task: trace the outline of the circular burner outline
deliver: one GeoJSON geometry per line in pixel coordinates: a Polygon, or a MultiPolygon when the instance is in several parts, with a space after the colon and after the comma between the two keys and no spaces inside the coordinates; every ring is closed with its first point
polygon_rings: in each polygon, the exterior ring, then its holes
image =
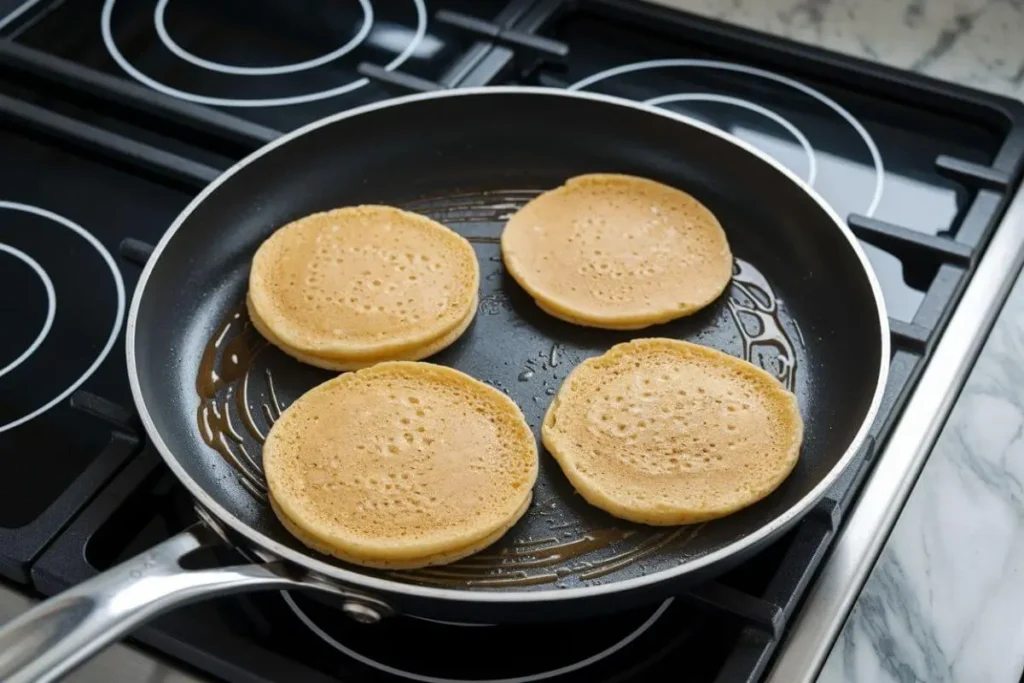
{"type": "Polygon", "coordinates": [[[363,21],[356,35],[341,47],[319,57],[304,61],[285,65],[262,67],[242,67],[206,60],[191,53],[174,41],[167,29],[165,21],[165,13],[170,0],[158,0],[154,13],[154,25],[161,41],[167,49],[180,58],[202,68],[222,73],[246,76],[276,75],[297,72],[316,68],[348,54],[361,44],[369,33],[374,23],[374,14],[370,0],[357,0],[363,11],[363,21]]]}
{"type": "Polygon", "coordinates": [[[68,397],[93,375],[96,370],[109,354],[117,339],[124,320],[126,304],[125,285],[121,274],[111,254],[92,234],[68,218],[42,208],[17,202],[0,200],[0,208],[31,214],[48,219],[76,233],[98,252],[111,272],[117,294],[117,309],[113,326],[103,347],[91,365],[69,386],[55,397],[40,407],[18,419],[0,426],[0,434],[15,428],[31,420],[50,409],[68,397]]]}
{"type": "Polygon", "coordinates": [[[867,147],[876,172],[875,185],[872,199],[864,215],[873,216],[881,200],[884,189],[885,172],[880,152],[870,133],[849,111],[827,96],[812,87],[788,77],[754,67],[724,61],[687,58],[670,58],[630,63],[601,71],[584,78],[568,86],[567,90],[582,90],[594,84],[616,76],[652,69],[675,67],[685,68],[690,67],[715,69],[742,73],[777,82],[797,90],[817,100],[839,114],[859,135],[867,147]]]}
{"type": "Polygon", "coordinates": [[[656,106],[677,102],[692,101],[712,102],[733,105],[762,115],[781,126],[795,138],[804,151],[808,164],[808,172],[804,182],[813,187],[817,176],[817,163],[816,154],[810,142],[803,132],[794,124],[779,114],[758,104],[738,98],[710,93],[677,93],[657,97],[644,101],[645,105],[656,106]]]}
{"type": "MultiPolygon", "coordinates": [[[[199,104],[226,107],[271,107],[301,104],[322,100],[341,95],[358,89],[369,83],[369,79],[364,77],[334,88],[304,95],[299,95],[277,98],[245,99],[212,97],[189,92],[171,87],[146,75],[132,65],[119,50],[113,37],[112,28],[112,13],[117,0],[104,0],[101,16],[101,34],[108,53],[123,70],[136,80],[152,89],[172,97],[199,104]]],[[[408,46],[390,62],[383,67],[387,71],[393,71],[403,64],[410,58],[425,36],[427,25],[427,12],[424,0],[412,0],[417,13],[417,24],[414,35],[408,46]]]]}
{"type": "Polygon", "coordinates": [[[408,672],[376,661],[358,653],[339,642],[315,623],[294,601],[288,592],[282,590],[281,594],[286,603],[304,625],[328,644],[347,656],[365,665],[385,673],[421,683],[532,683],[571,673],[577,671],[609,657],[630,644],[648,630],[658,621],[673,602],[675,598],[668,598],[639,626],[619,641],[603,650],[575,663],[547,671],[510,678],[492,679],[452,679],[408,672]]]}
{"type": "Polygon", "coordinates": [[[34,353],[45,340],[51,330],[56,311],[56,296],[52,281],[47,273],[40,264],[24,252],[0,242],[0,252],[10,254],[30,267],[37,275],[45,288],[47,299],[47,314],[43,326],[31,344],[22,353],[6,366],[0,367],[0,378],[17,368],[34,353]]]}

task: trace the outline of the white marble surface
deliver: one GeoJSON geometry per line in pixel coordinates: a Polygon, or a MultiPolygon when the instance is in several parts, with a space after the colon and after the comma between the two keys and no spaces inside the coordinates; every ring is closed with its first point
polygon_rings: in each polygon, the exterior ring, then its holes
{"type": "Polygon", "coordinates": [[[857,56],[1002,94],[1024,99],[1024,0],[653,0],[659,3],[857,56]]]}
{"type": "Polygon", "coordinates": [[[1018,681],[1024,668],[1024,280],[1019,279],[955,407],[896,526],[820,676],[819,683],[957,682],[974,683],[1005,683],[1018,681]]]}

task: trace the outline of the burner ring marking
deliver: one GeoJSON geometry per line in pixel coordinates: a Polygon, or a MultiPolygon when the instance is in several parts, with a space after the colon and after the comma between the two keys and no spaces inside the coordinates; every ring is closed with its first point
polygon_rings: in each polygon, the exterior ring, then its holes
{"type": "Polygon", "coordinates": [[[676,93],[657,97],[647,100],[643,103],[650,106],[659,106],[669,103],[687,101],[700,101],[713,102],[732,105],[757,113],[771,120],[779,125],[795,138],[803,150],[807,159],[808,171],[805,180],[809,186],[814,186],[817,175],[817,161],[815,151],[804,133],[795,125],[787,119],[775,112],[755,103],[738,98],[708,93],[676,93]]]}
{"type": "MultiPolygon", "coordinates": [[[[104,0],[101,16],[101,32],[104,43],[112,59],[131,77],[152,89],[172,97],[199,104],[226,107],[271,107],[301,104],[327,99],[359,89],[369,83],[369,78],[359,78],[346,84],[315,93],[275,98],[246,99],[211,97],[171,87],[143,73],[129,62],[117,46],[113,37],[112,24],[112,15],[116,0],[104,0]]],[[[423,0],[412,0],[417,12],[417,24],[413,38],[403,51],[382,68],[392,72],[408,60],[425,37],[427,25],[427,11],[423,0]]]]}
{"type": "Polygon", "coordinates": [[[319,57],[304,61],[285,65],[261,67],[244,67],[220,63],[198,57],[181,46],[172,38],[167,29],[165,21],[166,8],[171,0],[158,0],[154,13],[154,25],[161,41],[167,49],[180,58],[202,68],[222,73],[247,76],[278,75],[312,69],[321,66],[350,53],[364,40],[371,30],[374,20],[373,10],[370,0],[358,0],[363,13],[363,20],[359,30],[353,38],[340,47],[319,57]]]}
{"type": "Polygon", "coordinates": [[[673,602],[675,598],[668,598],[641,624],[619,641],[601,651],[574,663],[543,672],[508,678],[494,679],[452,679],[408,672],[376,661],[358,653],[339,642],[317,625],[294,601],[288,592],[282,590],[281,595],[288,606],[309,629],[328,644],[349,657],[365,665],[391,675],[397,676],[422,683],[531,683],[565,675],[584,668],[604,659],[624,648],[638,638],[658,621],[673,602]]]}
{"type": "Polygon", "coordinates": [[[47,411],[68,397],[84,383],[96,370],[109,354],[117,339],[123,323],[126,305],[125,285],[121,274],[111,254],[94,236],[79,225],[65,217],[42,208],[17,202],[0,200],[0,209],[7,209],[35,215],[52,221],[76,233],[98,252],[111,272],[117,294],[117,310],[111,331],[104,345],[91,365],[69,386],[56,396],[42,406],[23,416],[0,426],[0,433],[13,429],[47,411]]]}
{"type": "Polygon", "coordinates": [[[0,367],[0,378],[7,374],[19,366],[33,354],[42,344],[51,330],[56,311],[56,296],[52,281],[49,276],[39,263],[22,251],[0,242],[0,252],[8,253],[29,266],[39,278],[45,288],[47,299],[47,312],[44,324],[34,340],[22,353],[6,366],[0,367]]]}
{"type": "Polygon", "coordinates": [[[724,61],[687,58],[670,58],[630,63],[607,69],[591,75],[568,86],[567,90],[582,90],[594,84],[615,76],[652,69],[675,67],[690,67],[714,69],[742,73],[777,82],[804,93],[830,108],[846,121],[859,135],[868,149],[876,174],[873,194],[865,215],[873,216],[881,200],[884,189],[884,167],[879,149],[869,132],[851,113],[835,101],[819,91],[799,81],[762,69],[724,61]]]}

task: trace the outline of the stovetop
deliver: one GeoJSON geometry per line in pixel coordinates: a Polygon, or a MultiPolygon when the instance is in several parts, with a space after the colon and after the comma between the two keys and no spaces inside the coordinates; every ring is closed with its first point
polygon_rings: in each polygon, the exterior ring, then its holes
{"type": "Polygon", "coordinates": [[[672,109],[711,123],[773,155],[816,188],[858,234],[881,283],[893,326],[892,368],[884,403],[867,446],[826,498],[791,534],[742,567],[669,602],[582,623],[476,627],[397,618],[370,628],[350,622],[332,607],[306,597],[271,594],[223,598],[177,610],[138,631],[136,641],[206,675],[233,681],[663,680],[682,671],[693,681],[755,681],[761,677],[827,550],[998,224],[1024,163],[1024,109],[1016,103],[629,0],[422,0],[294,3],[94,0],[0,2],[0,225],[0,451],[10,463],[0,483],[0,572],[10,583],[43,596],[58,592],[195,522],[191,501],[149,447],[133,412],[123,359],[124,309],[149,250],[184,205],[223,168],[281,133],[333,112],[413,91],[495,84],[526,84],[604,92],[672,109]]]}

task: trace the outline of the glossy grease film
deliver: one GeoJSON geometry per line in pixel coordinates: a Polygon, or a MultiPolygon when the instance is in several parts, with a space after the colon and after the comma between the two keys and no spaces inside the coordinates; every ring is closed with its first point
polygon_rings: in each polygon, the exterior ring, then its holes
{"type": "MultiPolygon", "coordinates": [[[[430,198],[403,203],[402,208],[419,212],[452,228],[473,243],[481,266],[480,302],[476,320],[460,341],[428,360],[460,369],[507,394],[519,405],[538,439],[543,416],[562,380],[581,360],[604,353],[610,346],[637,336],[637,332],[586,329],[557,320],[542,312],[503,270],[498,242],[505,218],[542,190],[525,189],[462,194],[447,198],[430,198]]],[[[407,571],[377,573],[401,581],[456,588],[535,588],[599,583],[658,570],[703,550],[698,542],[709,525],[657,528],[616,519],[589,505],[579,496],[547,453],[542,452],[537,486],[528,512],[495,546],[453,564],[407,571]]],[[[255,497],[266,500],[259,458],[264,437],[285,407],[306,391],[335,375],[298,363],[262,339],[247,321],[244,306],[229,311],[206,343],[195,384],[201,398],[195,426],[255,497]]],[[[737,258],[728,294],[697,315],[643,331],[643,335],[683,338],[716,348],[760,365],[793,391],[808,387],[801,371],[806,356],[797,323],[790,317],[766,278],[753,264],[737,258]]]]}

